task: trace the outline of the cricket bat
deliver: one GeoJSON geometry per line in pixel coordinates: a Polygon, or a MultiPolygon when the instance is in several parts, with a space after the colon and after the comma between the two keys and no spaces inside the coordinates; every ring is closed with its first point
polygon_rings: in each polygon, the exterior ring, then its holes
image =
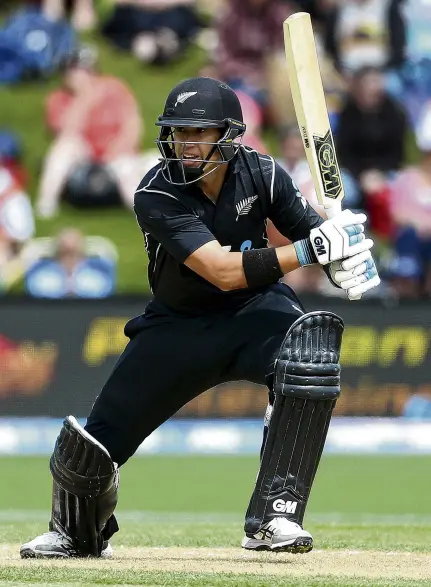
{"type": "Polygon", "coordinates": [[[310,15],[301,11],[292,15],[284,21],[284,35],[288,74],[297,119],[319,203],[324,207],[328,217],[332,217],[341,211],[341,203],[344,196],[344,190],[329,120],[310,15]]]}

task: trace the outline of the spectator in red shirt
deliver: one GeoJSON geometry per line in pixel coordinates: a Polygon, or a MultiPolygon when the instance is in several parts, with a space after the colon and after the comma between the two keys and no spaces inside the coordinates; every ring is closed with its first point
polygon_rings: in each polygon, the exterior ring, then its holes
{"type": "Polygon", "coordinates": [[[0,294],[7,290],[21,274],[22,265],[20,259],[20,254],[23,247],[34,235],[34,219],[29,197],[24,191],[16,176],[3,164],[0,157],[0,294]]]}
{"type": "Polygon", "coordinates": [[[64,87],[52,93],[48,98],[46,111],[48,128],[53,132],[55,139],[47,155],[41,179],[36,213],[44,217],[50,217],[55,214],[66,183],[75,172],[90,162],[104,166],[117,183],[120,196],[127,205],[132,206],[133,193],[142,176],[157,160],[156,156],[142,157],[139,153],[143,124],[135,98],[123,82],[116,78],[98,73],[96,69],[96,55],[90,48],[83,48],[73,57],[64,74],[64,87]]]}

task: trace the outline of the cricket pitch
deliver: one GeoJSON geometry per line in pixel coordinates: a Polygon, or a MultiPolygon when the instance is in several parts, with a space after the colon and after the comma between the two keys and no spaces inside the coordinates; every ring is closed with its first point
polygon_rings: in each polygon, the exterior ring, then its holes
{"type": "Polygon", "coordinates": [[[404,552],[388,552],[345,550],[316,550],[304,555],[293,555],[285,553],[249,552],[236,548],[210,548],[154,547],[150,548],[117,546],[113,558],[109,560],[104,559],[34,560],[20,560],[19,555],[19,545],[3,544],[0,551],[0,567],[19,567],[44,566],[86,570],[93,569],[111,569],[117,571],[133,570],[138,571],[190,572],[246,574],[286,576],[311,579],[317,576],[331,578],[345,578],[422,580],[431,579],[431,554],[404,552]]]}

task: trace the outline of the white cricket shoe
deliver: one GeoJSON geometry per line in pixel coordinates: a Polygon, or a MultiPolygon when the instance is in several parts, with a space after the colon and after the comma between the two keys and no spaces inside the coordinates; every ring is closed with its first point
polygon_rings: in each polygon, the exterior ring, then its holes
{"type": "MultiPolygon", "coordinates": [[[[70,539],[55,531],[51,531],[41,535],[30,541],[22,545],[20,549],[20,554],[21,558],[67,558],[80,556],[74,548],[70,539]]],[[[110,558],[113,554],[113,550],[109,542],[105,542],[102,549],[101,558],[110,558]]]]}
{"type": "Polygon", "coordinates": [[[301,553],[306,553],[312,550],[313,546],[313,539],[310,533],[302,529],[301,526],[283,517],[276,517],[265,524],[253,537],[245,536],[242,542],[241,546],[246,549],[255,550],[267,550],[279,552],[288,552],[296,554],[301,553]]]}

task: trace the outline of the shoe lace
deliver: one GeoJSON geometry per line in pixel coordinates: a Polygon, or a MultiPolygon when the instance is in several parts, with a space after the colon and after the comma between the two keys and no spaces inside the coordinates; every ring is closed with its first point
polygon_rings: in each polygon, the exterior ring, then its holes
{"type": "Polygon", "coordinates": [[[269,523],[269,527],[273,532],[278,531],[282,533],[286,532],[291,531],[293,526],[300,527],[296,523],[289,520],[283,517],[277,517],[272,519],[269,523]]]}

